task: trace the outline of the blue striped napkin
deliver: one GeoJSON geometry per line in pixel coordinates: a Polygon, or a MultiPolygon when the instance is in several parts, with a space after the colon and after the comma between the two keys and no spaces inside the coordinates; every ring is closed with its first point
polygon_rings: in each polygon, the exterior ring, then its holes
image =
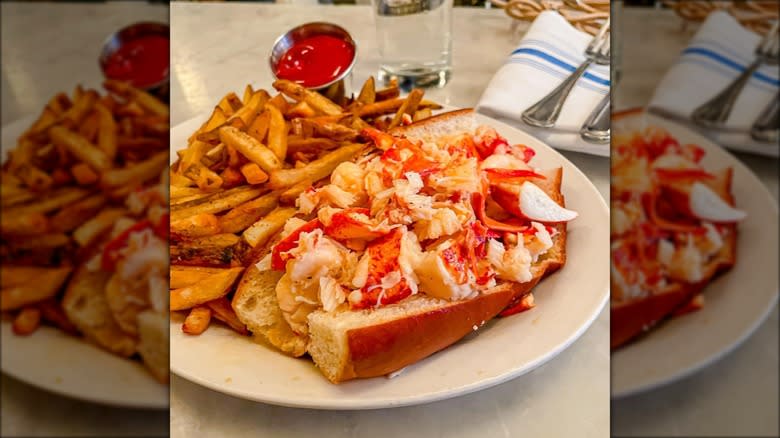
{"type": "MultiPolygon", "coordinates": [[[[728,85],[755,60],[754,50],[761,40],[761,36],[742,27],[732,16],[725,12],[714,12],[707,18],[673,66],[665,75],[657,87],[649,106],[651,111],[665,115],[687,120],[695,109],[716,95],[728,85]]],[[[778,148],[754,141],[749,135],[749,129],[766,105],[776,97],[780,84],[777,65],[772,66],[764,65],[753,76],[741,93],[726,124],[729,132],[706,130],[701,131],[717,143],[741,151],[773,156],[778,156],[778,148]]]]}
{"type": "Polygon", "coordinates": [[[605,156],[609,154],[609,146],[587,143],[580,138],[579,131],[584,121],[610,89],[610,66],[592,65],[580,79],[562,108],[559,120],[553,129],[534,128],[522,123],[521,113],[553,90],[585,60],[584,51],[591,40],[591,36],[574,28],[557,12],[545,11],[537,17],[507,61],[494,76],[478,102],[477,111],[511,124],[537,137],[553,147],[605,156]]]}

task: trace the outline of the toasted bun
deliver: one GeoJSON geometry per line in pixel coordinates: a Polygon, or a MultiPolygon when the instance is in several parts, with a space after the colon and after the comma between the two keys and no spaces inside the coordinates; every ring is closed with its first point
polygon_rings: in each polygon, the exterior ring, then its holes
{"type": "Polygon", "coordinates": [[[454,135],[466,132],[473,132],[478,125],[474,111],[471,109],[462,109],[436,115],[412,124],[395,128],[389,131],[390,134],[396,136],[403,136],[412,139],[426,141],[440,137],[454,135]]]}
{"type": "MultiPolygon", "coordinates": [[[[653,295],[620,303],[611,303],[611,348],[616,349],[626,344],[661,322],[689,302],[711,282],[714,277],[730,269],[736,263],[737,231],[736,223],[728,225],[729,233],[723,239],[724,244],[718,252],[703,269],[702,280],[696,283],[673,282],[664,290],[653,295]]],[[[730,204],[734,206],[734,199],[730,189],[732,178],[732,169],[728,168],[716,173],[716,179],[705,181],[708,185],[730,204]]],[[[611,286],[618,296],[623,296],[621,285],[613,283],[611,286]]]]}
{"type": "MultiPolygon", "coordinates": [[[[356,378],[364,378],[385,375],[403,368],[451,345],[495,316],[514,301],[525,295],[546,275],[561,267],[565,262],[566,224],[557,224],[554,245],[540,262],[532,267],[533,279],[525,283],[502,283],[471,300],[449,301],[418,294],[397,303],[376,308],[356,311],[345,308],[331,312],[317,310],[308,316],[309,338],[295,334],[283,318],[276,299],[275,286],[282,273],[262,272],[252,266],[246,270],[233,300],[233,306],[240,319],[256,334],[260,334],[272,345],[293,357],[308,353],[325,376],[332,382],[337,383],[356,378]]],[[[478,125],[473,110],[467,109],[441,114],[413,124],[392,130],[391,134],[417,140],[427,140],[474,131],[478,125]]],[[[562,170],[558,168],[546,172],[546,180],[538,185],[557,202],[563,205],[563,197],[560,192],[562,170]]]]}
{"type": "Polygon", "coordinates": [[[249,266],[241,279],[236,292],[232,301],[232,306],[238,317],[254,335],[256,340],[260,341],[264,339],[269,343],[283,352],[294,357],[299,357],[306,353],[307,338],[294,333],[290,326],[284,318],[278,304],[275,288],[277,283],[282,276],[282,272],[274,271],[261,271],[253,266],[249,266]]]}
{"type": "Polygon", "coordinates": [[[145,365],[156,379],[162,383],[168,383],[169,379],[169,329],[168,316],[150,310],[146,310],[138,314],[137,318],[140,341],[138,345],[138,351],[145,365]]]}
{"type": "Polygon", "coordinates": [[[480,295],[474,299],[462,301],[450,301],[418,295],[395,304],[369,310],[332,312],[316,311],[309,316],[309,326],[311,337],[308,351],[317,366],[330,381],[336,383],[351,379],[385,375],[418,361],[454,343],[473,330],[492,318],[508,305],[517,292],[512,285],[505,284],[480,295]]]}
{"type": "Polygon", "coordinates": [[[90,341],[107,350],[120,356],[129,357],[136,353],[136,339],[123,331],[114,319],[108,304],[104,291],[112,274],[104,271],[90,272],[83,264],[74,274],[68,285],[62,301],[63,308],[67,316],[90,341]]]}

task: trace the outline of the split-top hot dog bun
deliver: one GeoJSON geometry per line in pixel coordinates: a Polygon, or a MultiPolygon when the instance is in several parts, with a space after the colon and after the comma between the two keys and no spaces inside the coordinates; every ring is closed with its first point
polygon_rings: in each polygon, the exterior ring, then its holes
{"type": "Polygon", "coordinates": [[[662,127],[650,125],[642,112],[628,111],[613,115],[613,131],[611,225],[611,348],[618,348],[638,338],[665,319],[701,307],[702,303],[700,293],[715,276],[731,268],[736,260],[737,223],[744,214],[736,210],[732,189],[732,168],[708,169],[701,164],[707,152],[695,144],[682,144],[662,127]]]}
{"type": "MultiPolygon", "coordinates": [[[[352,379],[386,375],[422,359],[454,343],[527,295],[544,276],[562,267],[565,262],[566,223],[546,223],[550,239],[549,246],[530,266],[527,281],[519,282],[497,278],[488,285],[461,291],[465,298],[441,298],[428,293],[425,280],[421,278],[418,292],[386,304],[381,296],[370,306],[354,305],[352,294],[335,308],[325,309],[323,305],[316,306],[306,315],[304,328],[294,320],[295,329],[290,323],[290,315],[282,311],[279,299],[285,300],[285,278],[297,268],[288,266],[287,273],[268,269],[269,254],[256,266],[249,266],[240,282],[232,303],[237,315],[259,340],[263,340],[287,354],[298,357],[308,353],[322,373],[333,383],[352,379]]],[[[431,142],[464,134],[473,134],[478,127],[472,110],[461,110],[432,117],[423,121],[390,131],[394,137],[423,142],[431,142]]],[[[565,205],[561,191],[561,168],[539,171],[544,177],[533,180],[557,205],[565,205]]],[[[279,237],[268,246],[268,253],[282,241],[285,237],[279,237]]],[[[487,208],[492,212],[501,208],[493,204],[487,208]]],[[[326,225],[322,239],[331,231],[326,225]]],[[[453,236],[436,237],[441,241],[453,236]]],[[[388,294],[398,290],[388,287],[388,294]]]]}

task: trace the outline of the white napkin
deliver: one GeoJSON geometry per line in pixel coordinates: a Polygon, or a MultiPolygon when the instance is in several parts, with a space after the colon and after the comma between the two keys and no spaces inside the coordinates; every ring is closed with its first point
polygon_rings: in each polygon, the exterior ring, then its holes
{"type": "MultiPolygon", "coordinates": [[[[755,58],[754,52],[762,37],[742,27],[732,16],[725,12],[714,12],[706,19],[672,68],[665,75],[657,87],[649,105],[651,111],[687,121],[690,127],[694,125],[689,118],[695,109],[716,95],[731,83],[755,58]]],[[[725,126],[729,132],[719,132],[695,127],[718,144],[741,151],[773,156],[778,156],[778,146],[757,142],[751,139],[749,132],[751,126],[768,103],[775,99],[780,83],[778,79],[778,66],[763,65],[756,73],[742,91],[725,126]]]]}
{"type": "Polygon", "coordinates": [[[609,145],[600,145],[586,142],[579,137],[579,130],[584,122],[610,89],[610,71],[608,65],[592,65],[580,79],[565,102],[555,127],[551,129],[534,128],[525,124],[521,118],[522,112],[545,96],[557,86],[585,60],[584,51],[593,37],[574,28],[557,12],[545,11],[536,18],[506,63],[497,72],[484,92],[477,106],[477,111],[512,124],[544,141],[552,147],[606,156],[609,156],[609,145]]]}

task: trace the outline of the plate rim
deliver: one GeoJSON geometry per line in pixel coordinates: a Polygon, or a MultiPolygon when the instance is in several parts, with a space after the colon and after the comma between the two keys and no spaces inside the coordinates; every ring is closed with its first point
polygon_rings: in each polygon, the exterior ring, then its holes
{"type": "MultiPolygon", "coordinates": [[[[14,370],[9,370],[4,359],[0,364],[0,371],[4,374],[13,379],[41,390],[67,398],[83,401],[100,405],[121,408],[153,410],[164,410],[169,408],[169,398],[162,402],[153,400],[148,402],[130,401],[125,402],[115,399],[92,396],[82,393],[64,390],[62,388],[38,382],[14,370]]],[[[2,131],[2,137],[16,137],[28,126],[37,119],[37,115],[31,114],[12,121],[0,127],[2,131]]],[[[75,342],[87,343],[96,350],[96,354],[112,355],[82,338],[75,342]]],[[[152,377],[147,371],[143,370],[151,382],[170,389],[170,385],[161,384],[152,377]]],[[[6,320],[1,320],[0,325],[9,327],[13,322],[6,320]]],[[[42,326],[37,330],[56,330],[54,327],[42,326]]],[[[10,147],[16,145],[14,140],[10,147]]],[[[0,152],[0,155],[5,155],[5,152],[0,152]]]]}
{"type": "MultiPolygon", "coordinates": [[[[630,397],[655,390],[680,381],[694,375],[724,358],[733,352],[752,336],[766,321],[777,306],[780,298],[780,289],[775,292],[774,297],[758,318],[754,319],[743,332],[738,335],[734,341],[712,354],[668,376],[616,391],[612,385],[611,398],[615,400],[630,397]]],[[[612,114],[622,117],[635,117],[643,115],[649,119],[661,120],[663,124],[669,124],[689,135],[693,143],[704,145],[706,149],[715,149],[724,154],[728,160],[730,166],[740,169],[747,177],[748,187],[759,187],[761,198],[770,199],[769,208],[776,218],[778,217],[778,203],[769,190],[753,171],[733,154],[731,149],[719,145],[705,136],[693,130],[684,124],[642,108],[630,108],[612,114]]],[[[724,273],[729,276],[734,270],[724,273]]],[[[617,352],[611,352],[612,357],[617,352]]]]}
{"type": "MultiPolygon", "coordinates": [[[[191,382],[212,390],[241,399],[287,407],[328,410],[370,410],[418,405],[458,397],[501,384],[530,372],[550,361],[573,344],[590,328],[609,302],[609,283],[608,280],[594,309],[568,337],[522,367],[516,368],[489,378],[477,380],[459,387],[455,390],[442,390],[438,392],[406,397],[400,401],[395,401],[390,398],[354,403],[349,399],[345,402],[322,404],[294,398],[263,395],[259,396],[254,393],[242,390],[242,388],[223,385],[185,371],[175,365],[172,353],[170,367],[172,373],[191,382]]],[[[588,183],[588,189],[594,193],[598,199],[594,208],[609,218],[609,208],[606,200],[582,170],[564,156],[559,151],[533,135],[519,128],[475,111],[476,118],[481,119],[480,123],[489,123],[500,132],[505,131],[516,131],[538,142],[546,147],[555,162],[561,164],[567,163],[574,172],[588,183]]],[[[172,127],[170,133],[173,138],[174,132],[203,122],[209,117],[207,112],[190,118],[172,127]]],[[[172,141],[171,154],[171,163],[177,158],[176,152],[184,147],[176,147],[172,141]]],[[[460,109],[450,105],[443,105],[442,112],[460,109]]],[[[180,326],[171,319],[171,329],[180,326]]]]}

